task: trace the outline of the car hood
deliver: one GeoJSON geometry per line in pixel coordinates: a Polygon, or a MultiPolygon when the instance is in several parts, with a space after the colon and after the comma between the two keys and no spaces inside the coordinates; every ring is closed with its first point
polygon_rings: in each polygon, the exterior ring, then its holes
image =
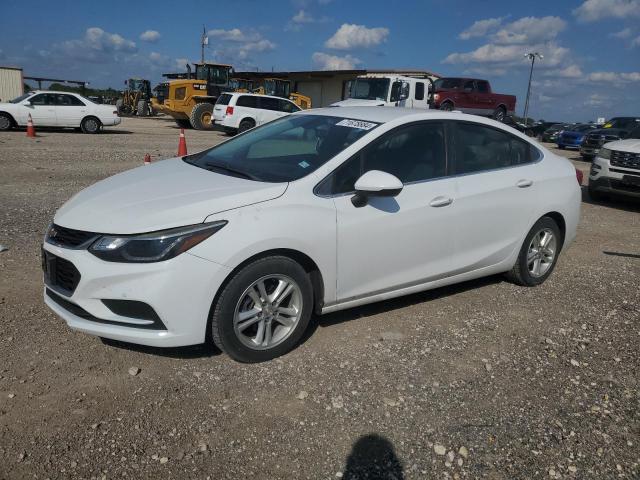
{"type": "Polygon", "coordinates": [[[67,228],[103,233],[122,234],[143,233],[203,222],[209,215],[276,198],[286,191],[288,183],[270,183],[253,181],[211,172],[189,164],[178,158],[163,161],[124,172],[101,181],[81,191],[64,204],[55,215],[54,223],[67,228]]]}
{"type": "Polygon", "coordinates": [[[603,146],[608,149],[627,152],[634,153],[640,153],[640,139],[626,139],[607,143],[603,146]]]}
{"type": "Polygon", "coordinates": [[[347,99],[332,104],[331,106],[336,107],[350,107],[371,106],[384,106],[386,103],[382,100],[357,99],[347,99]]]}

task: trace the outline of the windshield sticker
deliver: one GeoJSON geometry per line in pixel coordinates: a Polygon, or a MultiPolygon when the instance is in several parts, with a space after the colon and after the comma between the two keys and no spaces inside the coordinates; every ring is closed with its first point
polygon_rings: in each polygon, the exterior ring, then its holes
{"type": "Polygon", "coordinates": [[[364,130],[369,130],[377,126],[378,124],[369,122],[349,119],[345,119],[335,124],[338,126],[342,126],[364,130]]]}
{"type": "Polygon", "coordinates": [[[300,162],[299,161],[298,165],[303,168],[307,169],[310,165],[308,162],[304,161],[300,162]]]}

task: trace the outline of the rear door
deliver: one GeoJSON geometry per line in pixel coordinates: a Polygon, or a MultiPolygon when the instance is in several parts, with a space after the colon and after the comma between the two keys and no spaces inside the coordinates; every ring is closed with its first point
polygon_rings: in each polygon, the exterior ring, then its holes
{"type": "Polygon", "coordinates": [[[82,119],[87,115],[87,107],[83,101],[73,95],[63,94],[55,94],[54,97],[57,125],[67,127],[79,127],[82,119]]]}
{"type": "Polygon", "coordinates": [[[495,106],[495,101],[493,95],[491,94],[489,85],[487,81],[482,80],[478,80],[476,83],[476,90],[475,97],[477,105],[476,109],[477,108],[481,109],[483,115],[487,115],[493,113],[495,106]]]}
{"type": "Polygon", "coordinates": [[[269,122],[276,119],[288,114],[282,111],[281,110],[280,99],[277,98],[264,96],[265,97],[259,97],[259,102],[260,110],[258,114],[259,118],[258,125],[269,122]]]}
{"type": "Polygon", "coordinates": [[[388,132],[336,169],[320,188],[327,187],[337,209],[337,241],[338,301],[346,301],[415,285],[447,276],[450,271],[453,246],[451,239],[452,231],[449,219],[456,179],[447,177],[446,168],[445,125],[441,122],[431,121],[411,124],[388,132]],[[403,190],[395,197],[372,197],[365,206],[358,208],[352,202],[355,181],[364,173],[371,170],[380,170],[395,175],[404,183],[403,190]]]}
{"type": "Polygon", "coordinates": [[[520,243],[530,224],[533,211],[541,191],[541,174],[537,162],[541,157],[541,153],[527,142],[503,130],[477,123],[467,122],[453,122],[454,132],[452,143],[453,170],[456,175],[455,209],[451,210],[455,228],[454,237],[455,253],[453,257],[454,269],[460,273],[494,265],[506,259],[516,248],[520,248],[520,243]]]}

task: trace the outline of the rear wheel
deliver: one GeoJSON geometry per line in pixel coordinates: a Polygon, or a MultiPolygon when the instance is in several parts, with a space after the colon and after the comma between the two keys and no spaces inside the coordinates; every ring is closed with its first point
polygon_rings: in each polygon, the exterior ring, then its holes
{"type": "Polygon", "coordinates": [[[94,134],[98,133],[101,127],[101,123],[97,118],[93,117],[87,117],[81,121],[81,129],[83,133],[90,134],[94,134]]]}
{"type": "Polygon", "coordinates": [[[312,284],[308,274],[298,263],[288,257],[272,256],[257,260],[241,269],[227,284],[216,302],[211,320],[211,331],[214,344],[237,361],[252,363],[270,360],[288,352],[299,342],[309,323],[312,314],[313,300],[312,284]]]}
{"type": "Polygon", "coordinates": [[[0,131],[5,131],[10,130],[13,126],[13,120],[11,116],[5,113],[0,113],[0,131]]]}
{"type": "Polygon", "coordinates": [[[507,277],[515,283],[524,286],[535,286],[543,283],[550,275],[555,267],[559,252],[562,246],[562,238],[559,227],[553,219],[545,216],[538,220],[529,232],[522,246],[517,260],[512,270],[507,273],[507,277]]]}
{"type": "Polygon", "coordinates": [[[500,122],[504,121],[506,117],[506,110],[504,107],[500,106],[501,107],[496,108],[492,116],[492,118],[500,122]]]}
{"type": "Polygon", "coordinates": [[[254,128],[256,124],[254,120],[250,119],[245,119],[240,122],[240,124],[238,130],[239,133],[241,133],[252,128],[254,128]]]}
{"type": "Polygon", "coordinates": [[[200,103],[195,105],[191,112],[190,121],[194,129],[199,130],[205,130],[212,129],[213,125],[212,120],[213,105],[209,103],[200,103]]]}

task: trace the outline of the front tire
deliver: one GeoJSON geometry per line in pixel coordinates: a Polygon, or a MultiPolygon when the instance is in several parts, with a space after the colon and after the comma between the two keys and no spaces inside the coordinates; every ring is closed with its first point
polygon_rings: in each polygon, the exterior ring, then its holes
{"type": "Polygon", "coordinates": [[[101,127],[101,123],[97,118],[93,117],[87,117],[81,121],[81,129],[83,133],[88,134],[95,134],[99,132],[101,127]]]}
{"type": "Polygon", "coordinates": [[[140,100],[137,105],[137,115],[140,117],[145,117],[149,115],[149,103],[145,100],[140,100]]]}
{"type": "Polygon", "coordinates": [[[555,267],[563,241],[559,227],[553,219],[545,216],[538,220],[528,233],[522,246],[516,262],[512,270],[507,273],[507,278],[516,284],[530,287],[542,284],[551,274],[555,267]]]}
{"type": "Polygon", "coordinates": [[[313,308],[313,289],[309,275],[297,262],[285,256],[271,256],[259,259],[249,264],[236,273],[223,289],[216,302],[211,319],[211,333],[215,345],[234,359],[241,362],[252,363],[270,360],[286,353],[295,347],[302,337],[309,323],[313,308]]]}
{"type": "Polygon", "coordinates": [[[443,111],[453,111],[454,107],[454,105],[450,102],[447,101],[447,102],[442,103],[439,109],[443,111]]]}
{"type": "Polygon", "coordinates": [[[492,116],[493,119],[500,122],[504,122],[504,121],[506,117],[506,109],[503,107],[497,107],[492,116]]]}
{"type": "Polygon", "coordinates": [[[213,110],[213,104],[207,103],[199,103],[194,106],[191,113],[190,118],[190,122],[194,129],[199,130],[209,130],[213,128],[212,114],[213,110]]]}
{"type": "Polygon", "coordinates": [[[0,131],[7,131],[14,127],[14,123],[12,118],[9,114],[1,113],[0,113],[0,131]]]}

